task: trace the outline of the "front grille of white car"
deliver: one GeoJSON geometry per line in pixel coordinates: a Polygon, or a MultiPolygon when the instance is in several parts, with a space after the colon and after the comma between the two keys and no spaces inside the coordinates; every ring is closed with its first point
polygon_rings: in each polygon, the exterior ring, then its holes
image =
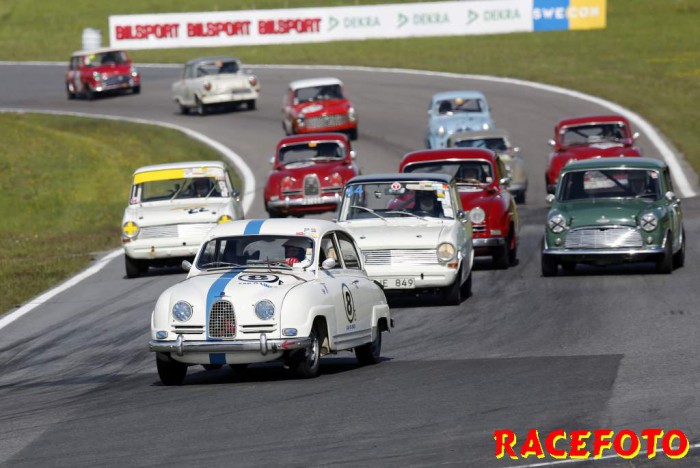
{"type": "Polygon", "coordinates": [[[348,121],[347,115],[343,114],[337,114],[335,115],[331,115],[309,118],[305,120],[305,124],[306,128],[311,129],[321,128],[334,126],[345,125],[348,121]]]}
{"type": "Polygon", "coordinates": [[[215,223],[193,223],[189,224],[150,226],[142,227],[139,234],[139,239],[164,238],[172,237],[173,238],[181,237],[185,238],[192,237],[202,237],[215,226],[215,223]]]}
{"type": "Polygon", "coordinates": [[[580,229],[569,232],[566,238],[565,247],[570,249],[585,248],[589,249],[606,248],[641,248],[643,244],[642,236],[638,230],[629,228],[592,228],[588,229],[580,229]]]}
{"type": "Polygon", "coordinates": [[[396,249],[392,250],[367,250],[363,251],[366,259],[366,265],[373,265],[380,266],[389,265],[393,266],[410,265],[434,265],[439,263],[437,258],[435,249],[411,249],[401,250],[396,249]]]}
{"type": "Polygon", "coordinates": [[[229,301],[221,300],[213,303],[210,311],[208,329],[208,335],[212,338],[234,338],[236,331],[236,322],[235,313],[232,305],[229,301]]]}

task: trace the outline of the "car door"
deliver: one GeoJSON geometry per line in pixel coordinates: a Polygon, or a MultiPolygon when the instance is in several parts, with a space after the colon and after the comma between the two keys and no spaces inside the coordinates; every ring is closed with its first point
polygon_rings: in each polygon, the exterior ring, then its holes
{"type": "Polygon", "coordinates": [[[337,231],[336,236],[343,266],[343,279],[342,286],[344,311],[346,315],[344,324],[346,331],[351,331],[359,341],[364,337],[367,342],[371,339],[372,315],[372,306],[376,301],[373,292],[376,288],[372,280],[368,278],[362,268],[359,250],[351,236],[341,231],[337,231]]]}
{"type": "Polygon", "coordinates": [[[293,99],[293,92],[290,87],[290,89],[288,89],[283,98],[282,112],[283,124],[284,129],[287,134],[293,134],[293,128],[291,120],[291,116],[293,99]]]}
{"type": "MultiPolygon", "coordinates": [[[[663,171],[663,176],[666,186],[666,190],[674,193],[673,199],[669,202],[668,209],[671,219],[673,242],[673,246],[674,250],[680,247],[682,220],[682,210],[680,201],[675,194],[669,169],[665,168],[663,171]]],[[[665,200],[665,193],[661,193],[665,200]]]]}

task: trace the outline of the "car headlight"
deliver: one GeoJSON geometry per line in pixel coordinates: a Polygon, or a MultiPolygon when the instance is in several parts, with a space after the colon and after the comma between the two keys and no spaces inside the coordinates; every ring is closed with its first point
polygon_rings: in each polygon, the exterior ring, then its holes
{"type": "Polygon", "coordinates": [[[262,320],[268,320],[274,317],[275,307],[271,301],[267,300],[263,300],[255,303],[255,312],[256,316],[262,320]]]}
{"type": "Polygon", "coordinates": [[[487,122],[483,123],[482,128],[484,130],[489,130],[490,126],[487,122]]]}
{"type": "Polygon", "coordinates": [[[565,217],[561,214],[557,214],[551,217],[550,217],[548,221],[548,225],[551,231],[555,233],[559,233],[565,230],[566,225],[566,221],[565,217]]]}
{"type": "Polygon", "coordinates": [[[134,77],[138,76],[138,70],[134,67],[132,65],[130,72],[131,76],[134,77]]]}
{"type": "Polygon", "coordinates": [[[446,242],[440,244],[437,249],[437,256],[439,261],[443,262],[447,262],[451,260],[455,257],[456,250],[454,245],[450,243],[446,242]]]}
{"type": "Polygon", "coordinates": [[[652,213],[647,213],[641,217],[640,222],[640,226],[645,232],[650,232],[656,229],[658,225],[658,219],[656,215],[652,213]]]}
{"type": "Polygon", "coordinates": [[[440,126],[437,131],[437,135],[440,136],[444,136],[446,132],[444,126],[440,126]]]}
{"type": "Polygon", "coordinates": [[[483,223],[485,219],[485,212],[482,208],[478,207],[474,207],[469,213],[469,220],[474,224],[476,224],[483,223]]]}
{"type": "Polygon", "coordinates": [[[132,221],[128,221],[123,224],[122,228],[122,232],[123,236],[129,239],[135,238],[138,234],[140,229],[138,225],[132,221]]]}
{"type": "Polygon", "coordinates": [[[258,82],[258,81],[257,77],[251,75],[251,76],[248,77],[248,80],[251,86],[253,87],[257,86],[258,82]]]}
{"type": "Polygon", "coordinates": [[[353,106],[348,109],[348,117],[349,121],[354,122],[356,119],[356,112],[353,106]]]}
{"type": "Polygon", "coordinates": [[[230,215],[224,214],[218,218],[217,223],[220,224],[226,223],[232,221],[232,219],[230,215]]]}
{"type": "Polygon", "coordinates": [[[172,312],[172,316],[176,321],[184,322],[190,319],[192,315],[192,310],[193,312],[192,306],[188,303],[184,301],[178,301],[173,307],[172,312]]]}
{"type": "Polygon", "coordinates": [[[99,72],[95,71],[92,74],[92,76],[95,81],[99,81],[101,80],[101,76],[99,72]]]}
{"type": "Polygon", "coordinates": [[[301,116],[297,117],[297,125],[301,127],[303,127],[305,124],[305,118],[303,115],[299,115],[301,116]]]}

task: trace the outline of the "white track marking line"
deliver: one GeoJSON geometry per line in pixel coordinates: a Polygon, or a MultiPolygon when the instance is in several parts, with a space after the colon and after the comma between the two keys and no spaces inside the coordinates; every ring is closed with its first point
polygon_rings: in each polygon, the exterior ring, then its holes
{"type": "MultiPolygon", "coordinates": [[[[608,459],[619,459],[622,461],[632,461],[638,459],[641,461],[647,461],[651,460],[645,457],[640,457],[630,460],[624,459],[615,454],[611,455],[606,455],[598,458],[576,459],[558,460],[554,461],[537,463],[524,465],[512,465],[505,468],[532,468],[564,464],[585,463],[608,459]]],[[[689,445],[689,451],[700,447],[700,443],[697,444],[689,445]]],[[[663,449],[660,448],[655,451],[656,454],[662,453],[663,449]]]]}
{"type": "MultiPolygon", "coordinates": [[[[158,126],[177,130],[211,147],[225,156],[232,163],[243,179],[245,188],[243,196],[243,211],[248,213],[255,197],[255,179],[250,168],[240,156],[222,144],[200,133],[181,126],[164,122],[152,121],[143,119],[74,112],[24,109],[0,108],[0,113],[34,113],[41,114],[62,115],[123,121],[158,126]]],[[[48,302],[51,298],[77,284],[81,281],[95,274],[105,267],[107,263],[123,253],[123,249],[119,248],[111,252],[94,264],[82,272],[44,293],[17,309],[4,315],[0,320],[0,330],[44,303],[48,302]]]]}

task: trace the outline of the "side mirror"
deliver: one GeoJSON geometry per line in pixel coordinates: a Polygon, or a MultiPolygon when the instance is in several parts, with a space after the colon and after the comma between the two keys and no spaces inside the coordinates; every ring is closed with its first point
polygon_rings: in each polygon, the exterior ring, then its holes
{"type": "Polygon", "coordinates": [[[232,199],[233,197],[235,201],[240,202],[240,193],[237,189],[233,188],[231,193],[232,199]]]}
{"type": "Polygon", "coordinates": [[[674,201],[676,198],[676,196],[674,192],[672,191],[667,191],[665,194],[665,198],[669,201],[674,201]]]}
{"type": "Polygon", "coordinates": [[[190,271],[192,267],[192,263],[191,263],[187,260],[183,260],[181,264],[181,268],[185,271],[188,272],[190,271]]]}
{"type": "Polygon", "coordinates": [[[634,132],[632,136],[633,140],[639,139],[640,135],[638,132],[634,132]]]}
{"type": "Polygon", "coordinates": [[[551,204],[555,199],[555,195],[553,194],[549,194],[545,197],[545,201],[549,204],[551,204]]]}
{"type": "Polygon", "coordinates": [[[503,185],[507,187],[510,186],[511,182],[511,178],[509,177],[504,177],[499,180],[499,185],[503,185]]]}
{"type": "Polygon", "coordinates": [[[326,258],[322,263],[321,268],[325,270],[327,270],[335,268],[337,264],[335,259],[331,258],[326,258]]]}
{"type": "Polygon", "coordinates": [[[466,212],[463,210],[458,210],[457,213],[457,219],[461,220],[465,220],[467,217],[467,212],[466,212]]]}
{"type": "Polygon", "coordinates": [[[553,139],[549,139],[548,142],[549,145],[553,147],[557,144],[556,143],[553,139]]]}
{"type": "Polygon", "coordinates": [[[352,151],[351,149],[350,154],[351,159],[355,160],[357,156],[356,152],[353,149],[352,151]]]}
{"type": "Polygon", "coordinates": [[[294,98],[293,100],[293,104],[296,105],[300,104],[299,103],[299,99],[298,98],[294,98]]]}

